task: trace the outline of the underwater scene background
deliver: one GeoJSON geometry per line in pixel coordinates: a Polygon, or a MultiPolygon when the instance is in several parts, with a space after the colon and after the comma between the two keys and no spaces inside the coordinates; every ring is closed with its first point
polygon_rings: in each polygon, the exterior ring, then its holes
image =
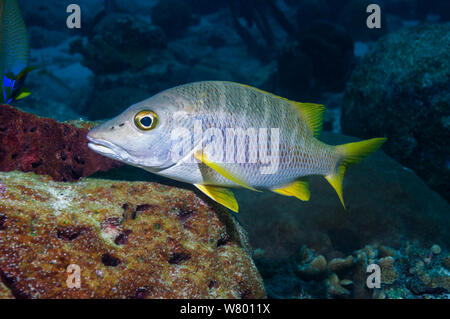
{"type": "Polygon", "coordinates": [[[25,97],[0,105],[0,297],[5,298],[409,298],[450,298],[450,147],[450,1],[444,0],[313,0],[44,0],[18,0],[28,33],[30,49],[28,66],[35,66],[24,79],[25,97]],[[129,106],[173,86],[204,80],[232,81],[249,85],[295,101],[321,103],[327,107],[321,140],[334,145],[380,136],[389,138],[381,149],[347,172],[343,184],[347,210],[343,209],[335,192],[323,178],[314,176],[310,179],[311,200],[304,202],[270,192],[234,191],[241,208],[237,215],[208,199],[191,185],[176,182],[100,156],[87,148],[86,134],[95,124],[118,115],[129,106]],[[81,28],[68,28],[66,7],[75,2],[81,9],[81,28]],[[67,266],[79,265],[82,281],[81,287],[66,288],[67,266]],[[368,5],[379,4],[381,28],[368,28],[368,5]],[[374,264],[382,270],[379,287],[368,286],[368,266],[374,264]]]}

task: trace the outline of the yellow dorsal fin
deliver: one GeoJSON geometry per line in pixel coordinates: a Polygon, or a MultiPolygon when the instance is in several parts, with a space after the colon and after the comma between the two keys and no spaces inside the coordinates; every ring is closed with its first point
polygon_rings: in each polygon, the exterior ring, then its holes
{"type": "Polygon", "coordinates": [[[336,146],[337,152],[341,154],[342,158],[339,163],[335,171],[325,177],[337,193],[342,204],[345,210],[345,206],[343,198],[342,182],[346,168],[352,165],[357,164],[363,160],[367,156],[376,151],[386,140],[386,138],[374,138],[368,140],[340,145],[336,146]]]}
{"type": "Polygon", "coordinates": [[[310,197],[309,185],[307,181],[300,179],[280,188],[274,189],[272,189],[272,191],[285,196],[292,196],[297,198],[303,201],[308,201],[310,197]]]}
{"type": "Polygon", "coordinates": [[[227,170],[221,165],[210,160],[208,158],[206,154],[200,150],[196,152],[195,151],[194,156],[195,158],[214,170],[229,180],[243,187],[254,191],[258,191],[258,190],[250,186],[239,178],[235,176],[227,170]]]}
{"type": "Polygon", "coordinates": [[[234,212],[238,213],[238,208],[239,210],[238,204],[235,198],[233,193],[228,189],[222,187],[207,185],[194,184],[198,189],[218,203],[228,208],[234,212]]]}
{"type": "Polygon", "coordinates": [[[324,105],[311,103],[307,103],[295,102],[291,101],[292,104],[299,110],[308,126],[313,134],[314,137],[319,137],[322,130],[323,123],[325,111],[326,109],[324,105]]]}
{"type": "Polygon", "coordinates": [[[319,137],[322,130],[324,115],[326,108],[325,106],[321,104],[307,103],[297,102],[281,97],[269,92],[247,85],[243,84],[238,84],[241,86],[252,89],[271,96],[282,100],[290,103],[296,107],[299,110],[311,131],[314,137],[319,137]]]}

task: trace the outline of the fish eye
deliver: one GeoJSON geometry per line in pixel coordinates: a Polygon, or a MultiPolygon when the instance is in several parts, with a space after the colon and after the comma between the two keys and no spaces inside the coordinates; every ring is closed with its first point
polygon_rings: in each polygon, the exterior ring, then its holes
{"type": "Polygon", "coordinates": [[[147,131],[150,130],[154,129],[158,123],[158,117],[156,113],[152,111],[148,110],[143,110],[136,114],[134,119],[135,123],[136,126],[141,130],[147,131]]]}

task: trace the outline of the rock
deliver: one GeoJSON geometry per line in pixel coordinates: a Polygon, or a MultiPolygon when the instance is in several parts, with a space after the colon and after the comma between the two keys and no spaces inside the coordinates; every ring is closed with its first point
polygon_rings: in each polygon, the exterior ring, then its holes
{"type": "Polygon", "coordinates": [[[161,27],[168,36],[172,38],[181,35],[188,27],[194,23],[195,19],[193,18],[191,8],[184,1],[172,0],[164,0],[159,2],[152,10],[151,15],[152,23],[161,27]]]}
{"type": "Polygon", "coordinates": [[[41,118],[29,113],[25,113],[7,105],[0,105],[0,171],[7,171],[18,170],[26,172],[32,171],[41,174],[50,175],[54,180],[65,181],[72,181],[77,180],[81,177],[88,176],[99,171],[105,171],[111,168],[121,166],[121,163],[106,158],[90,150],[87,146],[86,135],[91,124],[87,124],[83,127],[79,127],[66,123],[59,123],[53,119],[41,118]]]}
{"type": "MultiPolygon", "coordinates": [[[[30,111],[39,116],[51,117],[60,121],[69,120],[80,117],[80,111],[83,110],[94,89],[94,76],[91,70],[81,64],[82,56],[78,54],[70,54],[69,44],[74,38],[70,38],[56,47],[47,47],[39,49],[32,49],[30,57],[30,65],[38,66],[38,69],[31,72],[26,78],[25,85],[33,93],[24,100],[15,101],[14,104],[27,111],[30,111]]],[[[83,42],[82,38],[75,38],[83,42]]]]}
{"type": "Polygon", "coordinates": [[[76,183],[55,182],[44,176],[39,176],[32,173],[11,172],[0,174],[0,180],[7,187],[0,204],[0,215],[2,222],[0,233],[0,271],[3,284],[0,284],[0,296],[9,297],[7,289],[15,298],[265,298],[265,292],[260,276],[248,252],[244,232],[229,213],[218,208],[216,212],[192,192],[155,183],[114,181],[88,178],[76,183]],[[80,267],[81,288],[69,289],[66,285],[67,267],[73,263],[80,267]]]}
{"type": "Polygon", "coordinates": [[[402,164],[414,170],[433,189],[437,191],[448,200],[450,200],[450,168],[450,150],[446,142],[450,139],[450,81],[450,50],[441,44],[450,42],[450,23],[445,24],[425,25],[406,29],[388,36],[377,43],[372,52],[367,55],[355,69],[347,86],[341,120],[343,133],[365,138],[379,136],[387,136],[388,140],[383,149],[402,164]]]}
{"type": "Polygon", "coordinates": [[[163,32],[159,26],[152,25],[140,18],[132,15],[124,14],[109,14],[97,23],[89,35],[88,43],[84,44],[81,40],[76,40],[71,43],[71,53],[81,53],[83,56],[83,64],[92,70],[96,73],[115,73],[131,69],[135,71],[141,69],[150,64],[148,56],[151,51],[157,51],[165,49],[167,45],[167,41],[163,32]]]}
{"type": "MultiPolygon", "coordinates": [[[[362,161],[362,163],[348,169],[344,178],[343,194],[347,209],[343,209],[335,192],[323,177],[309,177],[311,198],[306,202],[268,192],[257,193],[244,190],[235,191],[242,212],[238,217],[249,232],[252,246],[264,249],[266,259],[279,259],[295,256],[304,244],[330,260],[337,257],[344,258],[368,244],[381,245],[398,248],[404,244],[405,236],[411,241],[415,240],[428,247],[438,243],[444,250],[449,244],[450,207],[448,203],[436,193],[428,188],[426,184],[412,172],[406,169],[380,150],[362,161]]],[[[321,140],[333,145],[341,144],[357,140],[342,135],[323,132],[321,140]]]]}
{"type": "Polygon", "coordinates": [[[60,44],[66,40],[70,35],[67,30],[61,31],[51,30],[38,26],[30,26],[28,30],[31,48],[35,49],[36,48],[38,49],[46,47],[54,47],[60,44]]]}

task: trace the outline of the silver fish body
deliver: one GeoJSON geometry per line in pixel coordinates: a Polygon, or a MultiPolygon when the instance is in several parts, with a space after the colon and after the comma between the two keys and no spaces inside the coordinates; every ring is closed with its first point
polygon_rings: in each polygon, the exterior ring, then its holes
{"type": "Polygon", "coordinates": [[[222,203],[220,198],[225,193],[214,194],[221,187],[246,187],[252,189],[269,189],[287,196],[295,196],[303,200],[309,199],[309,192],[301,177],[311,175],[324,175],[334,187],[332,180],[341,183],[346,166],[357,162],[382,144],[382,139],[365,144],[366,151],[361,153],[360,147],[338,147],[327,145],[316,138],[320,132],[323,118],[324,107],[316,104],[294,102],[248,86],[232,82],[208,81],[182,85],[162,92],[146,100],[131,106],[121,114],[93,129],[88,135],[90,148],[104,155],[172,179],[193,184],[214,199],[222,203]],[[339,165],[345,167],[339,171],[339,165]]]}

